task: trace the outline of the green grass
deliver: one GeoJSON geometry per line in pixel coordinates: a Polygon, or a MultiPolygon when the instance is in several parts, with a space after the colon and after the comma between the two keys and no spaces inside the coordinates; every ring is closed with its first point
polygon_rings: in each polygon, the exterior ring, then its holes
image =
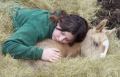
{"type": "MultiPolygon", "coordinates": [[[[32,64],[27,61],[15,60],[8,56],[4,57],[5,58],[0,58],[0,77],[120,77],[120,40],[119,40],[115,37],[115,33],[109,36],[110,42],[110,46],[109,51],[105,59],[98,59],[94,60],[89,58],[83,58],[79,57],[71,59],[66,58],[59,61],[55,63],[34,63],[32,64]]],[[[96,18],[95,14],[99,9],[101,7],[96,5],[96,0],[1,0],[0,3],[0,44],[2,44],[9,36],[12,32],[12,22],[9,16],[10,8],[18,6],[21,7],[38,8],[47,9],[51,11],[53,11],[57,9],[63,9],[67,11],[69,13],[75,13],[80,15],[86,18],[88,21],[89,22],[95,19],[96,18]]]]}

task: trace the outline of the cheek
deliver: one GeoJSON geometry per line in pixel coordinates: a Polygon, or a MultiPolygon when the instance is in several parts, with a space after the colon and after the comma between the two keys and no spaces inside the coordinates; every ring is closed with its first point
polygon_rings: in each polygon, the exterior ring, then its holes
{"type": "Polygon", "coordinates": [[[54,38],[59,37],[60,32],[58,30],[54,30],[52,36],[54,38]]]}

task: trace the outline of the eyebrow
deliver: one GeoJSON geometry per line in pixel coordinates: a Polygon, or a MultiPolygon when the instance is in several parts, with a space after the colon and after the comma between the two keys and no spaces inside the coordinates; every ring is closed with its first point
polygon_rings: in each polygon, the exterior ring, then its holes
{"type": "Polygon", "coordinates": [[[56,27],[56,29],[62,31],[62,29],[56,27]]]}

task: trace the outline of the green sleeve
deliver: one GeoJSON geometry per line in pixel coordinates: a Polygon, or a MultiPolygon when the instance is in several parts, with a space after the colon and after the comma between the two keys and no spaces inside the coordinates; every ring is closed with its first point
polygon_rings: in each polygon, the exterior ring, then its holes
{"type": "Polygon", "coordinates": [[[38,35],[38,31],[36,30],[36,26],[33,25],[35,24],[30,24],[30,22],[27,23],[17,31],[14,33],[13,34],[3,45],[3,53],[5,54],[9,53],[10,55],[16,59],[41,59],[42,54],[43,50],[44,49],[41,49],[35,46],[36,43],[39,36],[38,35]]]}
{"type": "MultiPolygon", "coordinates": [[[[3,51],[2,49],[3,54],[9,54],[16,59],[35,59],[33,60],[41,59],[43,51],[43,49],[41,48],[39,48],[35,46],[37,42],[45,39],[50,37],[50,35],[51,35],[54,28],[52,24],[49,24],[52,22],[48,20],[49,16],[49,13],[43,10],[44,11],[40,10],[37,10],[39,11],[36,11],[32,12],[34,11],[27,12],[30,15],[27,16],[31,17],[26,21],[22,20],[23,19],[16,18],[16,22],[17,22],[16,26],[20,26],[19,25],[19,24],[20,23],[24,21],[24,23],[21,27],[19,27],[19,28],[16,32],[15,31],[12,35],[3,45],[3,49],[2,47],[3,51]],[[18,21],[20,22],[18,23],[18,21]]],[[[26,12],[24,12],[25,14],[23,15],[27,15],[26,13],[26,12]]]]}
{"type": "Polygon", "coordinates": [[[16,42],[18,41],[12,40],[8,40],[10,41],[5,42],[3,46],[3,53],[5,56],[8,52],[14,59],[27,59],[34,60],[41,59],[42,53],[43,53],[43,49],[39,48],[38,48],[35,46],[27,46],[23,44],[16,42]]]}

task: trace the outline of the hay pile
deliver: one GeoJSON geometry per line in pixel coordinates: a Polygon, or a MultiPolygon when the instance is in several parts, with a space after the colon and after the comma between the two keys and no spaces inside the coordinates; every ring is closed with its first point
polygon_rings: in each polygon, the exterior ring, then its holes
{"type": "Polygon", "coordinates": [[[109,27],[112,28],[115,26],[119,27],[118,26],[120,27],[120,1],[118,0],[98,0],[99,4],[103,5],[102,6],[102,9],[100,13],[99,12],[99,17],[103,17],[103,16],[105,17],[109,17],[110,22],[109,23],[109,27]],[[117,24],[117,25],[116,26],[116,24],[117,24]]]}
{"type": "MultiPolygon", "coordinates": [[[[0,77],[119,77],[120,75],[120,54],[119,56],[120,50],[120,42],[115,36],[115,34],[109,36],[110,40],[110,48],[108,54],[106,58],[102,59],[93,60],[88,58],[83,58],[79,57],[72,59],[67,59],[69,58],[63,59],[55,63],[45,63],[30,65],[29,63],[22,61],[13,59],[8,56],[5,57],[0,59],[0,77]]],[[[0,45],[7,39],[12,32],[12,22],[9,15],[10,11],[10,9],[17,6],[21,7],[34,8],[42,8],[47,9],[51,11],[53,11],[57,9],[63,9],[67,11],[69,13],[76,13],[84,17],[90,22],[97,19],[97,18],[95,15],[98,10],[101,7],[97,6],[97,1],[95,0],[75,0],[77,1],[71,0],[1,0],[0,3],[0,45]]]]}
{"type": "MultiPolygon", "coordinates": [[[[98,17],[94,22],[95,23],[97,23],[104,18],[108,18],[109,20],[108,26],[110,30],[111,29],[115,27],[120,28],[120,4],[120,0],[97,0],[99,5],[101,5],[102,8],[97,12],[99,13],[96,13],[97,18],[98,17]]],[[[117,36],[120,40],[120,29],[117,31],[117,36]]]]}

